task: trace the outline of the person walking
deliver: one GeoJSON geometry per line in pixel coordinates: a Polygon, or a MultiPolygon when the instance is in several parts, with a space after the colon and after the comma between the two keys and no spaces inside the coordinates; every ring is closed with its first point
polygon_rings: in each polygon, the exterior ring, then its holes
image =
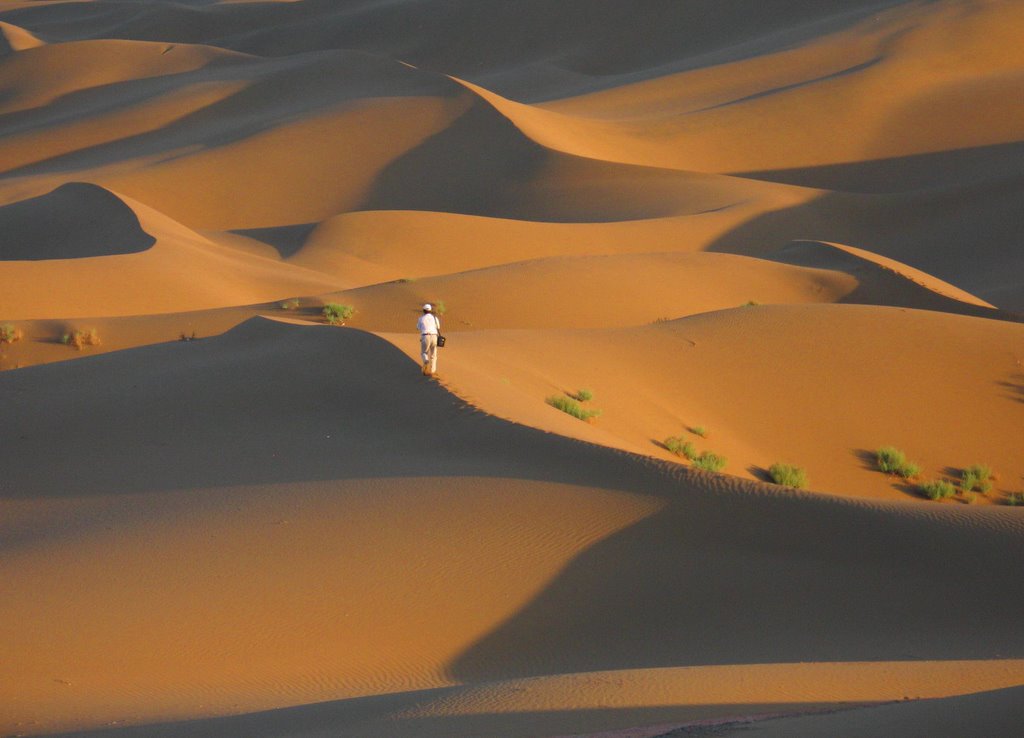
{"type": "Polygon", "coordinates": [[[422,366],[422,373],[426,376],[431,376],[436,372],[437,356],[437,339],[441,329],[439,318],[433,312],[432,305],[428,303],[423,305],[422,312],[417,324],[420,335],[422,366]]]}

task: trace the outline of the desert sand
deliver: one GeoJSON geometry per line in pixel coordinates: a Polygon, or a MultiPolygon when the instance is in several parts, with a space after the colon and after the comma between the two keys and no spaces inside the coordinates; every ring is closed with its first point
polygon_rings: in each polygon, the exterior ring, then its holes
{"type": "Polygon", "coordinates": [[[1013,736],[1024,719],[1024,583],[1024,101],[1024,6],[1012,0],[784,2],[690,0],[163,2],[11,1],[0,4],[0,324],[9,340],[0,345],[0,736],[483,736],[645,738],[676,735],[1013,736]],[[416,318],[424,301],[438,307],[448,339],[435,378],[421,376],[416,318]],[[958,478],[973,463],[992,467],[987,489],[927,500],[917,483],[958,478]],[[879,471],[874,451],[896,446],[921,468],[909,481],[879,471]],[[728,459],[721,472],[703,471],[665,445],[673,437],[728,459]],[[586,390],[597,416],[583,422],[546,402],[586,390]],[[781,461],[806,470],[804,489],[773,484],[768,468],[781,461]],[[355,309],[339,326],[324,321],[327,302],[355,309]]]}

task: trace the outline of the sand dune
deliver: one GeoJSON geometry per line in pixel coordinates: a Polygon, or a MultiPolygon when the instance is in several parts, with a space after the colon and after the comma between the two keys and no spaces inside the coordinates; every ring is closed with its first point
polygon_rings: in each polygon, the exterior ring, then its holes
{"type": "MultiPolygon", "coordinates": [[[[5,633],[5,704],[18,706],[5,720],[35,721],[35,732],[113,721],[146,722],[195,716],[195,702],[206,715],[522,676],[662,666],[820,661],[990,658],[993,638],[1005,654],[1020,652],[1012,616],[1022,604],[1000,577],[978,576],[997,562],[1009,567],[1020,540],[1020,519],[1003,511],[840,501],[777,492],[735,479],[701,475],[525,428],[478,413],[428,381],[394,347],[362,332],[255,321],[210,341],[152,347],[0,375],[12,422],[5,427],[3,525],[10,591],[0,623],[46,626],[5,633]],[[933,566],[935,548],[971,549],[973,556],[952,570],[933,566]],[[804,620],[793,621],[787,602],[809,586],[812,590],[804,620]],[[41,471],[28,461],[62,448],[61,463],[41,471]],[[844,538],[854,530],[872,536],[872,547],[850,547],[844,538]],[[873,607],[876,596],[895,602],[892,612],[873,607]],[[940,635],[969,622],[955,643],[940,635]],[[720,581],[733,581],[732,596],[717,589],[720,581]],[[790,525],[808,532],[794,539],[790,525]]],[[[875,680],[838,680],[832,692],[795,673],[755,701],[789,703],[884,699],[903,689],[941,695],[960,687],[964,669],[992,687],[1012,684],[1021,674],[1019,661],[953,667],[905,664],[880,690],[855,691],[875,680]]],[[[584,680],[545,684],[520,708],[511,701],[523,686],[512,683],[456,699],[457,710],[438,701],[435,734],[476,734],[458,718],[504,703],[514,714],[590,693],[584,680]]],[[[731,714],[744,681],[724,677],[700,714],[731,714]]],[[[641,695],[645,678],[668,689],[678,676],[622,673],[641,695]]],[[[564,719],[544,729],[564,733],[564,719]]],[[[676,714],[695,714],[690,700],[676,714]]]]}
{"type": "Polygon", "coordinates": [[[168,312],[242,304],[317,291],[338,284],[324,275],[215,243],[143,205],[93,185],[71,183],[41,198],[0,208],[4,232],[0,268],[9,285],[3,292],[0,313],[12,319],[52,319],[168,312]],[[38,285],[49,285],[52,289],[43,293],[38,285]]]}
{"type": "Polygon", "coordinates": [[[761,479],[772,462],[782,461],[806,467],[814,488],[839,494],[905,500],[917,494],[874,470],[871,453],[883,445],[896,445],[919,461],[927,478],[953,473],[973,463],[988,463],[1001,470],[999,489],[1014,490],[1023,476],[1015,427],[1024,419],[1014,391],[1024,367],[1020,346],[1024,325],[921,311],[853,305],[793,305],[736,308],[638,328],[580,331],[488,331],[458,335],[458,350],[445,355],[444,375],[456,392],[499,416],[598,443],[671,459],[658,445],[666,437],[684,435],[702,450],[713,450],[728,457],[730,474],[761,479]],[[574,392],[581,388],[591,389],[603,414],[593,425],[570,420],[543,403],[549,395],[574,392]],[[706,441],[685,430],[698,425],[711,429],[706,441]],[[955,419],[957,433],[935,432],[955,419]]]}
{"type": "Polygon", "coordinates": [[[1012,1],[520,0],[306,0],[302,2],[13,2],[0,7],[0,554],[0,734],[96,736],[654,736],[711,731],[798,735],[1001,735],[1017,727],[1024,670],[1017,563],[1024,549],[1022,424],[1024,420],[1024,209],[1023,5],[1012,1]],[[874,468],[873,450],[888,443],[904,450],[928,478],[955,481],[969,464],[992,465],[991,491],[936,502],[874,468]],[[437,303],[449,338],[435,381],[421,377],[415,320],[422,302],[437,303]],[[723,474],[698,471],[662,445],[672,435],[729,458],[723,474]],[[584,423],[545,402],[586,388],[601,416],[584,423]],[[768,466],[781,460],[807,469],[806,492],[766,484],[768,466]],[[345,327],[324,326],[324,302],[353,305],[345,327]],[[75,330],[94,331],[102,343],[75,350],[60,339],[75,330]]]}

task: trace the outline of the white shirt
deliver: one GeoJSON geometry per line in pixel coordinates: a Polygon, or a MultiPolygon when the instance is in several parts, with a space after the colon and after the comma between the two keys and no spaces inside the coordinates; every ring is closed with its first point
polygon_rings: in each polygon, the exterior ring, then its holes
{"type": "Polygon", "coordinates": [[[430,334],[437,335],[440,331],[440,322],[438,318],[431,313],[424,313],[419,319],[417,325],[420,334],[430,334]]]}

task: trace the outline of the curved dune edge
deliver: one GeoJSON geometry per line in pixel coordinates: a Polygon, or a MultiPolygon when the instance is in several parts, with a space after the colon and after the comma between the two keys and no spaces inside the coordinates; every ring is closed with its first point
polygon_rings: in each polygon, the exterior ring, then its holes
{"type": "Polygon", "coordinates": [[[472,685],[455,685],[427,690],[288,707],[266,712],[87,732],[89,736],[162,736],[181,729],[200,737],[242,731],[254,737],[304,735],[313,725],[317,731],[339,731],[354,738],[377,736],[457,738],[484,735],[529,735],[539,738],[658,738],[683,728],[719,726],[716,733],[730,735],[730,728],[756,724],[770,735],[805,735],[798,730],[843,730],[843,735],[861,735],[853,730],[879,729],[876,712],[889,712],[904,729],[950,718],[947,710],[967,710],[955,722],[977,725],[990,721],[1009,725],[1019,718],[1015,697],[1023,688],[1024,661],[891,662],[764,664],[625,670],[531,678],[472,685]],[[964,681],[970,682],[972,692],[961,693],[964,681]],[[985,713],[971,709],[975,702],[985,713]]]}
{"type": "MultiPolygon", "coordinates": [[[[1012,424],[1024,422],[1024,410],[1012,390],[1024,375],[1024,355],[1018,350],[1024,325],[937,313],[862,305],[811,305],[759,306],[709,313],[643,327],[581,331],[506,330],[459,333],[442,353],[440,371],[448,387],[468,401],[495,415],[588,441],[680,462],[659,444],[673,435],[729,458],[726,473],[763,481],[773,462],[793,463],[808,470],[811,488],[836,494],[895,500],[920,499],[912,484],[897,482],[874,469],[873,452],[883,445],[897,445],[923,466],[923,479],[959,475],[959,468],[985,462],[1000,470],[994,494],[977,498],[977,502],[999,501],[1015,488],[1023,473],[1012,424]],[[543,404],[546,397],[575,392],[582,387],[594,392],[592,405],[604,413],[592,423],[582,423],[543,404]],[[960,417],[962,432],[951,436],[933,433],[939,417],[960,417]],[[686,429],[700,426],[711,429],[705,440],[686,429]],[[963,413],[963,398],[970,397],[975,411],[963,413]]],[[[383,334],[416,360],[415,338],[383,334]]]]}
{"type": "MultiPolygon", "coordinates": [[[[769,260],[720,253],[680,251],[660,253],[600,250],[636,248],[638,234],[657,232],[617,226],[580,231],[571,226],[519,223],[460,216],[454,220],[466,229],[464,247],[453,247],[461,238],[447,240],[453,251],[438,263],[394,231],[387,242],[350,234],[353,251],[331,242],[335,266],[344,263],[352,268],[331,268],[300,257],[316,246],[307,246],[282,265],[274,249],[247,237],[195,233],[137,203],[131,203],[146,221],[147,231],[161,236],[162,249],[173,238],[210,247],[214,243],[239,264],[231,268],[239,279],[249,264],[273,264],[305,281],[277,281],[272,293],[277,302],[233,305],[243,301],[218,278],[219,296],[209,298],[226,306],[211,310],[182,310],[197,303],[187,290],[176,289],[165,296],[171,309],[157,315],[150,294],[130,305],[120,291],[119,312],[140,314],[122,317],[100,315],[108,277],[91,278],[92,270],[112,261],[53,261],[34,270],[75,279],[75,287],[57,295],[34,293],[41,312],[54,318],[17,322],[28,340],[5,349],[0,369],[71,358],[66,350],[53,344],[67,328],[96,329],[105,341],[90,352],[104,352],[186,337],[210,337],[256,315],[281,315],[319,323],[320,304],[331,301],[354,306],[356,314],[347,324],[375,332],[404,333],[412,319],[414,305],[441,299],[453,310],[447,330],[535,329],[637,326],[750,303],[787,304],[838,302],[898,306],[1013,320],[1020,318],[993,309],[974,296],[906,266],[851,247],[803,241],[774,252],[769,260]],[[335,280],[334,273],[357,283],[400,273],[412,276],[345,290],[304,297],[304,289],[335,280]],[[469,246],[485,234],[509,239],[492,254],[474,257],[469,246]],[[475,260],[484,265],[470,270],[436,274],[438,270],[475,260]],[[53,302],[71,300],[83,317],[61,311],[53,302]],[[513,261],[540,252],[563,252],[557,255],[513,261]],[[567,289],[577,292],[570,303],[559,299],[567,289]],[[410,269],[383,267],[389,261],[408,265],[410,269]],[[298,298],[295,309],[283,309],[291,298],[298,298]],[[650,286],[638,295],[634,287],[641,282],[650,286]],[[580,245],[562,240],[574,234],[580,245]]],[[[411,219],[412,223],[450,222],[426,213],[411,219]]],[[[0,265],[0,272],[16,272],[21,265],[0,265]]],[[[134,275],[135,290],[147,283],[134,275]]],[[[14,295],[29,288],[15,286],[14,295]]]]}
{"type": "MultiPolygon", "coordinates": [[[[207,342],[154,346],[0,375],[10,423],[0,428],[6,495],[0,498],[0,522],[10,596],[0,601],[0,624],[35,624],[3,642],[11,669],[0,675],[1,704],[17,706],[8,719],[52,731],[122,721],[136,724],[361,697],[366,701],[328,706],[358,734],[369,718],[409,723],[409,735],[479,735],[480,725],[522,717],[528,735],[541,723],[560,734],[582,717],[598,726],[617,720],[597,703],[601,694],[622,694],[625,725],[666,716],[650,694],[686,704],[680,720],[694,716],[691,690],[703,683],[713,715],[736,715],[730,689],[767,699],[773,687],[786,687],[772,702],[899,698],[895,691],[962,690],[965,672],[974,684],[1002,686],[1021,682],[1020,660],[985,660],[994,638],[1015,654],[1020,640],[1009,614],[1019,612],[1019,593],[991,575],[992,562],[1010,563],[1024,524],[1013,512],[819,498],[720,476],[700,474],[510,423],[473,410],[429,380],[396,348],[370,333],[255,319],[207,342]],[[952,568],[936,567],[928,549],[936,542],[975,554],[952,568]],[[56,447],[63,454],[42,479],[35,471],[56,447]],[[800,591],[807,623],[793,621],[790,603],[800,591]],[[780,653],[825,664],[779,665],[780,653]],[[909,651],[921,660],[896,664],[885,656],[909,651]],[[735,665],[674,668],[713,658],[735,665]],[[898,612],[880,606],[900,592],[898,612]],[[873,546],[850,546],[867,535],[873,546]]],[[[253,719],[272,734],[288,732],[266,713],[253,719]]],[[[362,735],[397,735],[376,725],[362,735]]],[[[294,729],[296,712],[278,716],[294,729]]]]}
{"type": "MultiPolygon", "coordinates": [[[[951,284],[901,262],[864,249],[832,242],[797,241],[794,246],[826,251],[830,249],[848,254],[865,263],[877,267],[876,271],[886,275],[890,274],[905,282],[908,286],[902,291],[909,294],[901,295],[904,300],[917,291],[915,286],[939,298],[946,298],[952,302],[996,310],[995,306],[951,284]]],[[[896,304],[885,300],[886,291],[877,287],[874,295],[865,295],[861,301],[872,300],[874,304],[896,304]]],[[[903,306],[924,308],[936,304],[946,307],[948,302],[925,298],[916,305],[900,305],[903,306]]],[[[827,253],[819,257],[827,263],[828,259],[827,253]]],[[[947,312],[956,312],[956,308],[943,310],[947,312]]]]}
{"type": "Polygon", "coordinates": [[[682,732],[787,736],[1016,735],[1024,723],[1024,589],[1019,585],[1024,519],[1008,495],[1024,493],[1024,313],[1020,213],[1024,211],[1024,4],[1013,0],[708,1],[626,1],[383,0],[288,2],[10,0],[0,4],[0,326],[12,322],[22,339],[1,349],[0,384],[0,736],[70,731],[79,738],[310,738],[657,737],[682,732]],[[935,503],[874,469],[873,449],[896,444],[932,478],[956,479],[969,463],[995,467],[992,492],[935,503]],[[439,378],[421,377],[413,322],[422,301],[447,305],[439,378]],[[696,471],[660,444],[675,435],[729,458],[724,475],[696,471]],[[544,402],[586,387],[603,415],[584,424],[544,402]],[[44,208],[10,219],[20,203],[68,187],[90,191],[55,216],[44,208]],[[766,467],[779,460],[808,469],[809,491],[764,484],[766,467]],[[323,326],[324,301],[355,305],[346,327],[323,326]],[[103,343],[76,351],[59,338],[71,329],[96,330],[103,343]]]}
{"type": "MultiPolygon", "coordinates": [[[[83,223],[101,223],[106,231],[113,227],[121,241],[138,253],[95,255],[97,249],[109,246],[104,233],[93,237],[75,233],[61,247],[65,252],[80,251],[80,258],[0,261],[0,276],[8,286],[0,297],[0,312],[7,320],[71,320],[82,317],[106,317],[177,312],[247,304],[298,294],[316,293],[339,286],[338,281],[323,274],[218,243],[123,195],[91,184],[66,185],[40,201],[64,192],[88,194],[87,198],[64,197],[59,215],[73,223],[77,217],[83,223]],[[97,219],[96,194],[114,210],[97,219]],[[115,215],[126,222],[117,227],[109,226],[115,215]]],[[[6,210],[20,207],[19,203],[0,209],[0,221],[6,210]]],[[[18,233],[4,235],[18,239],[18,233]]]]}
{"type": "Polygon", "coordinates": [[[25,29],[6,22],[0,21],[0,57],[6,53],[22,51],[33,48],[45,45],[44,41],[25,29]]]}

